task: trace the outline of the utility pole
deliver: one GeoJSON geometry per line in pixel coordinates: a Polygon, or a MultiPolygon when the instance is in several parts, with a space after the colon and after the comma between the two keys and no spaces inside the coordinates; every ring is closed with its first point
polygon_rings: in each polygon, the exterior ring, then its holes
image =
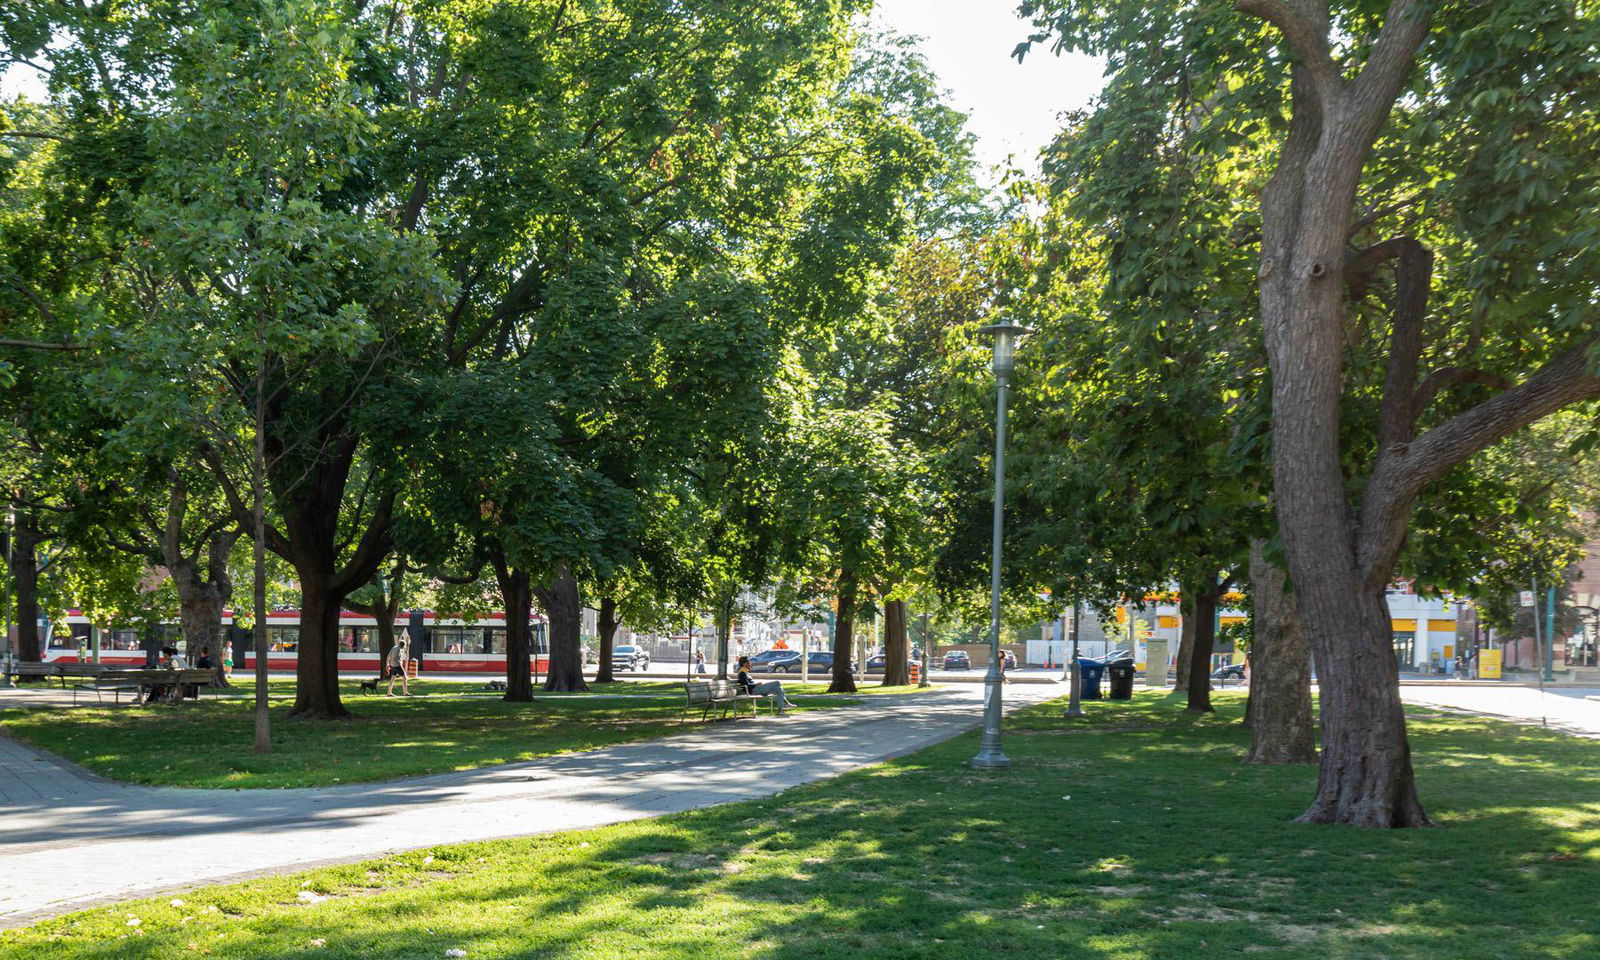
{"type": "Polygon", "coordinates": [[[932,685],[929,678],[930,660],[929,614],[924,611],[921,615],[922,625],[921,635],[922,651],[922,667],[919,682],[919,688],[926,688],[932,685]]]}

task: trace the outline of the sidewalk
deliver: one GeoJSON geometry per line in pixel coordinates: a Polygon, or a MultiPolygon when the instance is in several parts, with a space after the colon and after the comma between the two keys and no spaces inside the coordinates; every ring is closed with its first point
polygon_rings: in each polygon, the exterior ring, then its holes
{"type": "MultiPolygon", "coordinates": [[[[113,900],[255,875],[363,859],[417,847],[585,828],[759,797],[920,749],[973,728],[980,722],[981,690],[956,688],[923,695],[777,719],[740,720],[658,740],[504,766],[375,784],[296,790],[194,790],[132,786],[103,780],[0,736],[0,875],[28,880],[0,886],[0,928],[113,900]]],[[[1007,703],[1017,706],[1060,694],[1055,686],[1008,686],[1007,703]]]]}
{"type": "Polygon", "coordinates": [[[1537,688],[1519,685],[1491,686],[1457,684],[1446,681],[1432,685],[1408,684],[1401,687],[1401,698],[1408,703],[1459,710],[1536,726],[1547,726],[1580,736],[1600,739],[1600,703],[1587,698],[1586,693],[1595,692],[1593,687],[1552,690],[1541,693],[1537,688]]]}

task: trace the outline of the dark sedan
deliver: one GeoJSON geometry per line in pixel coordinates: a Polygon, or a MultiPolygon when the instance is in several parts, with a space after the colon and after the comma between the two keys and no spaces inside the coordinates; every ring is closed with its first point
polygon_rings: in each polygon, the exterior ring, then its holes
{"type": "MultiPolygon", "coordinates": [[[[866,674],[882,674],[886,671],[887,657],[883,655],[878,655],[868,659],[866,663],[866,674]]],[[[907,659],[907,668],[908,672],[918,663],[914,659],[907,659]]]]}
{"type": "Polygon", "coordinates": [[[943,660],[943,669],[950,671],[971,669],[971,660],[969,654],[964,651],[951,651],[946,653],[943,660]]]}
{"type": "MultiPolygon", "coordinates": [[[[817,675],[831,672],[833,665],[833,655],[831,651],[811,651],[806,654],[807,670],[810,674],[817,675]]],[[[801,664],[797,654],[793,660],[787,661],[775,665],[770,672],[779,673],[801,673],[801,664]]],[[[852,664],[851,673],[855,672],[852,664]]]]}
{"type": "Polygon", "coordinates": [[[1242,682],[1246,680],[1245,668],[1243,664],[1228,664],[1214,671],[1211,675],[1212,679],[1225,683],[1230,680],[1242,682]]]}
{"type": "Polygon", "coordinates": [[[771,649],[755,655],[750,658],[750,669],[752,673],[777,673],[788,672],[789,669],[798,670],[800,655],[797,651],[787,650],[771,649]]]}

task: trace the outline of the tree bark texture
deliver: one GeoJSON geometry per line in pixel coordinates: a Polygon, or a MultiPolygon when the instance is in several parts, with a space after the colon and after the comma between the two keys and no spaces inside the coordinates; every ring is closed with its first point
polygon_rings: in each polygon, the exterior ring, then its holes
{"type": "Polygon", "coordinates": [[[616,633],[621,621],[617,614],[617,605],[614,597],[608,596],[601,600],[598,609],[597,625],[599,640],[599,663],[596,682],[603,683],[614,682],[612,663],[616,633]]]}
{"type": "Polygon", "coordinates": [[[854,620],[858,599],[858,586],[854,572],[848,569],[841,572],[838,585],[837,611],[833,641],[833,660],[829,693],[852,693],[858,691],[851,669],[853,653],[854,620]]]}
{"type": "Polygon", "coordinates": [[[910,684],[908,662],[910,649],[907,628],[906,606],[904,600],[890,600],[884,606],[885,626],[885,648],[886,660],[883,686],[900,686],[910,684]]]}
{"type": "Polygon", "coordinates": [[[1309,647],[1294,594],[1288,592],[1285,574],[1266,559],[1261,541],[1251,545],[1250,578],[1254,637],[1250,654],[1250,692],[1249,715],[1252,740],[1246,762],[1269,764],[1314,762],[1317,757],[1312,715],[1309,647]]]}
{"type": "Polygon", "coordinates": [[[38,545],[41,539],[36,519],[32,512],[24,509],[16,512],[12,536],[12,549],[9,572],[15,586],[15,601],[17,617],[17,658],[24,662],[38,663],[42,660],[42,647],[38,624],[38,545]]]}
{"type": "Polygon", "coordinates": [[[1179,644],[1174,659],[1174,681],[1173,694],[1187,691],[1189,686],[1190,666],[1194,648],[1196,618],[1190,598],[1182,596],[1180,608],[1180,635],[1179,644]]]}
{"type": "Polygon", "coordinates": [[[581,636],[581,602],[579,585],[569,567],[563,564],[547,584],[533,590],[548,618],[550,661],[544,689],[551,692],[586,691],[588,687],[583,676],[583,660],[581,636]]]}
{"type": "MultiPolygon", "coordinates": [[[[1410,509],[1389,511],[1389,529],[1361,531],[1364,519],[1351,509],[1340,441],[1340,408],[1344,383],[1346,251],[1350,243],[1355,198],[1364,163],[1406,80],[1430,21],[1426,3],[1395,0],[1360,74],[1348,81],[1329,53],[1330,31],[1326,5],[1270,0],[1238,0],[1238,8],[1273,22],[1298,57],[1292,71],[1292,120],[1273,177],[1263,191],[1259,297],[1272,380],[1274,490],[1283,545],[1321,676],[1323,749],[1317,795],[1302,820],[1386,827],[1420,826],[1429,823],[1417,797],[1398,691],[1385,589],[1393,569],[1394,555],[1362,564],[1363,541],[1373,537],[1399,548],[1410,509]]],[[[1411,360],[1390,356],[1391,365],[1411,360]]]]}
{"type": "Polygon", "coordinates": [[[506,692],[503,700],[511,702],[531,702],[533,698],[530,655],[532,648],[532,635],[530,618],[533,595],[531,576],[527,570],[515,568],[508,564],[503,552],[496,548],[493,553],[493,563],[506,617],[506,657],[505,672],[506,692]]]}
{"type": "Polygon", "coordinates": [[[1189,663],[1186,710],[1193,712],[1212,712],[1210,664],[1215,644],[1217,617],[1217,606],[1221,589],[1213,575],[1205,584],[1191,590],[1194,597],[1194,616],[1193,641],[1189,663]]]}

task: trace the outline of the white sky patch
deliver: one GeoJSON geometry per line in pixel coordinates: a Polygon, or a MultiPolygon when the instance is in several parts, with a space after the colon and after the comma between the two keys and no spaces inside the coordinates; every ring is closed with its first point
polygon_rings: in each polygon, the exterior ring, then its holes
{"type": "Polygon", "coordinates": [[[1047,43],[1035,46],[1020,65],[1011,55],[1017,44],[1029,38],[1032,25],[1015,15],[1016,0],[878,0],[873,22],[898,32],[923,38],[920,47],[941,83],[949,90],[952,105],[969,114],[969,129],[978,136],[977,157],[986,168],[1010,163],[1031,174],[1038,171],[1037,154],[1061,128],[1060,114],[1087,106],[1102,88],[1104,63],[1098,59],[1078,54],[1053,55],[1047,43]]]}

